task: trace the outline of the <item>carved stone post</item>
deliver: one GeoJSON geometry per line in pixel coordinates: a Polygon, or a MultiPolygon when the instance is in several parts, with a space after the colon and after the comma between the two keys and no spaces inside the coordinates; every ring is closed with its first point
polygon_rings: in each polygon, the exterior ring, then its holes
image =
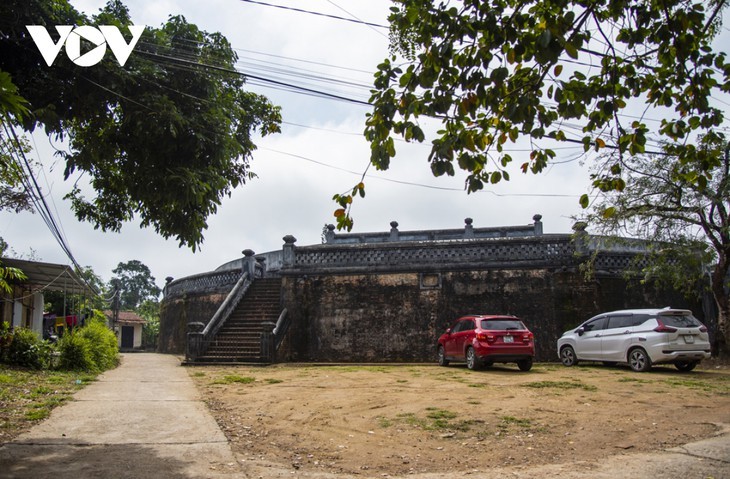
{"type": "Polygon", "coordinates": [[[282,238],[285,243],[283,246],[283,257],[282,259],[284,267],[293,267],[295,263],[296,256],[295,249],[295,242],[297,241],[295,237],[291,235],[287,235],[282,238]]]}
{"type": "Polygon", "coordinates": [[[261,334],[261,356],[266,362],[273,363],[275,362],[276,358],[275,337],[273,331],[276,325],[272,322],[265,322],[262,324],[263,330],[261,334]]]}
{"type": "Polygon", "coordinates": [[[473,224],[472,226],[473,220],[472,218],[465,218],[464,223],[465,221],[464,239],[473,239],[474,237],[473,224]]]}
{"type": "Polygon", "coordinates": [[[167,296],[167,291],[169,284],[173,281],[173,277],[169,276],[165,278],[165,284],[163,288],[163,296],[167,296]]]}
{"type": "Polygon", "coordinates": [[[253,279],[255,277],[256,267],[256,260],[254,256],[255,252],[250,249],[246,249],[241,252],[244,256],[242,263],[242,273],[249,273],[249,278],[253,279]]]}
{"type": "Polygon", "coordinates": [[[390,232],[389,241],[393,242],[397,242],[399,239],[399,234],[398,227],[399,225],[397,221],[391,221],[390,224],[391,228],[390,232]]]}
{"type": "Polygon", "coordinates": [[[586,232],[587,224],[586,222],[579,221],[574,224],[572,228],[574,231],[573,237],[573,241],[575,252],[579,255],[587,255],[589,251],[588,248],[589,234],[586,232]]]}
{"type": "Polygon", "coordinates": [[[326,228],[328,230],[324,233],[324,237],[325,243],[333,243],[335,239],[335,226],[332,224],[328,224],[326,228]]]}
{"type": "Polygon", "coordinates": [[[535,214],[533,217],[534,223],[534,232],[535,236],[539,236],[543,235],[543,224],[541,221],[542,217],[543,216],[539,214],[535,214]]]}
{"type": "Polygon", "coordinates": [[[202,322],[192,322],[187,325],[188,332],[187,333],[186,358],[187,361],[194,361],[202,354],[203,340],[203,330],[205,326],[202,322]]]}

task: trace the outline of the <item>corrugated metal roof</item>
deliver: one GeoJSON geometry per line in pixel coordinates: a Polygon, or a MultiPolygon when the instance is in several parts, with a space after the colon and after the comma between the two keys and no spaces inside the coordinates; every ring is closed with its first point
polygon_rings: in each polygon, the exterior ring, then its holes
{"type": "Polygon", "coordinates": [[[64,291],[70,294],[96,294],[76,273],[70,266],[65,265],[7,258],[2,258],[0,261],[4,266],[14,267],[20,269],[29,278],[21,283],[30,286],[34,290],[39,290],[64,291]]]}

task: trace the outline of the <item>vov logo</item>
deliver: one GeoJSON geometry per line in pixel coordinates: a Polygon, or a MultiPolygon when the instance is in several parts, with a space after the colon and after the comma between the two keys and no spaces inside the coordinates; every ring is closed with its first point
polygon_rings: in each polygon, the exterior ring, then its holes
{"type": "Polygon", "coordinates": [[[28,25],[26,27],[47,64],[51,66],[65,43],[66,49],[66,54],[71,61],[78,66],[87,67],[95,65],[103,59],[108,45],[121,67],[125,64],[137,43],[146,26],[142,25],[130,25],[128,28],[133,37],[128,44],[116,26],[75,26],[69,25],[55,26],[60,39],[55,43],[44,26],[28,25]],[[81,42],[82,38],[97,46],[86,53],[81,54],[81,42]]]}

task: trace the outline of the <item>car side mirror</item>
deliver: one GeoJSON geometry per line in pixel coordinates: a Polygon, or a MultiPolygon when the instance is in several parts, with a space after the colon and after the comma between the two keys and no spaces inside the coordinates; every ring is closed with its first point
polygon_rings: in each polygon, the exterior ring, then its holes
{"type": "Polygon", "coordinates": [[[445,334],[451,334],[451,328],[447,328],[445,332],[445,334]]]}
{"type": "Polygon", "coordinates": [[[581,327],[576,330],[576,331],[580,337],[581,336],[585,333],[585,332],[584,328],[581,327]]]}

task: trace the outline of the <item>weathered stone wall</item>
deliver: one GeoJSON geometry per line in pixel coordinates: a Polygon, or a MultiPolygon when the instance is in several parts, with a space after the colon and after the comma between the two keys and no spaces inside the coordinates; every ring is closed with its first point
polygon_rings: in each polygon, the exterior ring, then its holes
{"type": "Polygon", "coordinates": [[[158,352],[172,354],[185,354],[187,327],[189,322],[201,322],[205,324],[211,319],[228,294],[228,291],[219,291],[194,294],[186,294],[167,298],[162,302],[160,314],[161,319],[158,346],[158,352]]]}
{"type": "MultiPolygon", "coordinates": [[[[282,276],[283,299],[292,323],[277,357],[282,361],[381,362],[389,361],[428,362],[435,360],[436,339],[455,319],[466,314],[512,314],[522,318],[535,335],[537,361],[556,360],[555,343],[561,334],[597,313],[619,309],[670,306],[690,309],[709,327],[711,338],[715,330],[714,319],[705,320],[701,303],[689,303],[677,293],[656,290],[649,285],[627,283],[622,274],[642,250],[642,242],[615,243],[606,238],[588,236],[581,227],[573,235],[544,235],[538,214],[535,223],[515,237],[502,229],[480,232],[472,229],[469,221],[457,240],[454,232],[428,232],[427,239],[403,241],[402,237],[421,238],[423,232],[402,233],[393,225],[392,231],[375,242],[376,235],[339,236],[329,231],[328,244],[297,247],[295,237],[285,236],[282,251],[257,256],[262,272],[282,276]],[[596,279],[586,281],[578,265],[592,256],[596,279]]],[[[184,353],[188,322],[208,322],[242,273],[243,260],[236,260],[215,271],[167,282],[161,313],[160,352],[184,353]]],[[[243,255],[255,255],[247,249],[243,255]]]]}
{"type": "Polygon", "coordinates": [[[576,271],[553,271],[546,269],[445,272],[440,274],[401,273],[394,274],[318,275],[285,277],[283,285],[285,302],[292,316],[292,325],[288,335],[285,351],[280,351],[280,360],[334,362],[384,362],[391,361],[424,362],[434,361],[436,338],[459,316],[472,313],[512,314],[521,318],[535,334],[537,361],[557,361],[555,342],[562,332],[576,326],[594,314],[617,309],[668,305],[690,308],[702,319],[701,307],[697,304],[690,304],[682,298],[637,284],[629,286],[626,281],[618,277],[607,277],[588,282],[576,271]]]}

